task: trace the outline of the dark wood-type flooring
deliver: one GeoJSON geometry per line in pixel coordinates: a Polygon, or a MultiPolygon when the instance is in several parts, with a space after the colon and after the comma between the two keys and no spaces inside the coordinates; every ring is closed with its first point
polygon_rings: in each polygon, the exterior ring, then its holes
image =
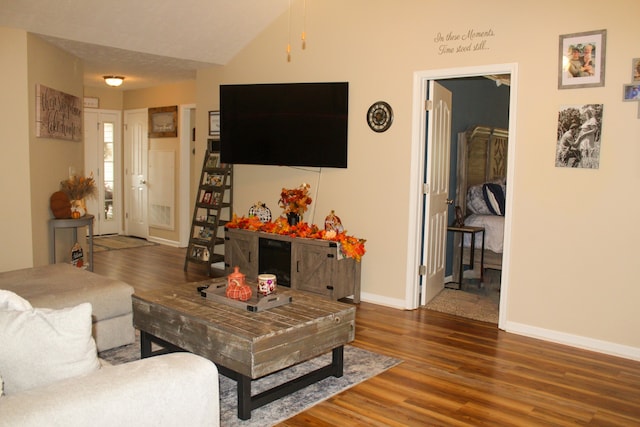
{"type": "MultiPolygon", "coordinates": [[[[357,308],[356,346],[402,359],[403,363],[328,400],[284,422],[279,426],[456,426],[559,426],[578,425],[601,426],[640,426],[640,362],[618,358],[524,337],[500,331],[493,325],[421,309],[410,311],[397,310],[362,302],[357,308]]],[[[185,250],[163,246],[99,252],[94,255],[94,272],[126,281],[137,289],[149,289],[160,283],[174,283],[206,279],[206,274],[192,265],[186,274],[183,270],[185,250]]]]}

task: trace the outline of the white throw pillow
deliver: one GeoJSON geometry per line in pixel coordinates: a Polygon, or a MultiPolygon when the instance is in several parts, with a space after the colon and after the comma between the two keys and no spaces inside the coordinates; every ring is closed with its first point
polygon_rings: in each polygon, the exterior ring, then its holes
{"type": "Polygon", "coordinates": [[[43,309],[14,310],[0,309],[0,375],[4,381],[4,393],[8,395],[63,379],[89,373],[100,368],[95,342],[91,334],[91,320],[92,308],[90,303],[83,303],[77,306],[59,310],[43,309]]]}
{"type": "Polygon", "coordinates": [[[29,310],[33,308],[29,302],[23,298],[11,291],[5,290],[0,290],[0,310],[29,310]]]}

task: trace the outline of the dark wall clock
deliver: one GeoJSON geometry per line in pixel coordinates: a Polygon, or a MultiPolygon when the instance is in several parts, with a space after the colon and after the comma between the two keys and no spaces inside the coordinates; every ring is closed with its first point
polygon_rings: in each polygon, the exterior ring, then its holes
{"type": "Polygon", "coordinates": [[[393,111],[390,105],[383,101],[377,101],[369,107],[367,114],[367,122],[371,129],[376,132],[383,132],[389,129],[393,121],[393,111]]]}

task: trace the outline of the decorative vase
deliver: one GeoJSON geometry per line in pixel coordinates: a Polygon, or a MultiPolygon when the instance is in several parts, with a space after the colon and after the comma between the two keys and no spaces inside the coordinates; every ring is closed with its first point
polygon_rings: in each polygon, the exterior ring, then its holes
{"type": "Polygon", "coordinates": [[[296,213],[292,212],[288,212],[290,213],[287,213],[287,220],[290,226],[294,226],[300,222],[300,215],[296,213]]]}

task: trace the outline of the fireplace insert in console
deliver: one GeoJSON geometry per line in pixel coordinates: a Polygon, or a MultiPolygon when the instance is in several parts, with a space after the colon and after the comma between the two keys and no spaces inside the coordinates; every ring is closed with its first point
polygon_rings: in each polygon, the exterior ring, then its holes
{"type": "Polygon", "coordinates": [[[258,268],[259,274],[272,274],[276,275],[278,286],[291,287],[291,242],[286,241],[274,240],[266,238],[259,238],[259,257],[258,268]]]}

